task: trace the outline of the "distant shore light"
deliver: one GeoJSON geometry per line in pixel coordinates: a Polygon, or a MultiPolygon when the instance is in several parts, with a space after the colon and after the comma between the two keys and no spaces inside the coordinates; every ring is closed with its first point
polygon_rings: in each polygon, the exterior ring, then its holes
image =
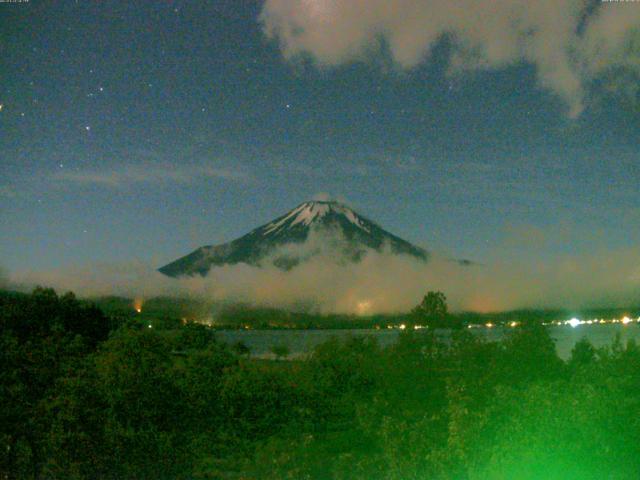
{"type": "Polygon", "coordinates": [[[575,318],[571,318],[567,323],[573,328],[575,328],[581,324],[582,322],[578,319],[574,317],[575,318]]]}

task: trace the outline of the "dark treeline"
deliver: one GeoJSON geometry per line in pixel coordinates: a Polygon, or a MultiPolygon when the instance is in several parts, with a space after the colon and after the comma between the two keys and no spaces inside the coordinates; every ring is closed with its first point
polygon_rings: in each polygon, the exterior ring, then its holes
{"type": "Polygon", "coordinates": [[[188,479],[449,479],[453,480],[518,479],[638,479],[640,470],[640,351],[634,342],[596,349],[585,340],[577,344],[568,362],[560,360],[545,329],[535,322],[512,330],[504,341],[488,343],[464,330],[453,333],[453,342],[443,345],[429,332],[405,332],[396,344],[384,349],[369,337],[323,343],[305,360],[271,361],[248,358],[245,350],[218,343],[213,330],[194,323],[168,322],[150,327],[136,315],[112,317],[70,295],[58,296],[52,290],[38,289],[31,294],[0,294],[0,476],[9,479],[188,479]]]}
{"type": "MultiPolygon", "coordinates": [[[[199,299],[156,297],[145,300],[142,317],[156,321],[160,320],[165,322],[178,321],[183,318],[191,321],[208,322],[215,328],[224,329],[233,329],[250,327],[257,329],[371,329],[415,323],[432,323],[418,321],[411,312],[392,314],[362,315],[348,314],[321,314],[310,311],[287,310],[276,308],[258,307],[247,304],[221,305],[211,305],[199,299]]],[[[626,315],[636,318],[640,315],[640,307],[631,308],[597,308],[572,310],[550,309],[523,309],[489,313],[467,312],[448,312],[443,322],[436,322],[436,326],[444,328],[457,328],[472,324],[483,324],[489,322],[498,325],[514,322],[535,322],[542,323],[567,320],[573,317],[585,319],[604,318],[604,319],[621,318],[626,315]]],[[[104,297],[93,300],[97,305],[111,316],[130,316],[133,311],[134,300],[121,297],[104,297]]]]}

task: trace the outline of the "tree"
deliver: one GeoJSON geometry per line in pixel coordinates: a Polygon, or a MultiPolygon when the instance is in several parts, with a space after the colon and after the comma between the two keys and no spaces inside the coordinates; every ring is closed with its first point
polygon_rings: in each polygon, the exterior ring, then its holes
{"type": "MultiPolygon", "coordinates": [[[[56,410],[61,403],[56,403],[55,389],[57,385],[73,380],[73,376],[83,367],[86,358],[94,352],[99,343],[109,336],[110,320],[97,308],[77,300],[73,294],[69,293],[59,297],[53,289],[37,288],[30,294],[0,292],[0,385],[0,478],[59,478],[59,476],[43,474],[41,470],[48,446],[47,432],[52,430],[56,410]]],[[[69,452],[64,443],[71,428],[60,428],[62,451],[69,452]]],[[[79,442],[80,452],[87,452],[85,445],[79,442]]],[[[97,475],[84,475],[93,479],[97,475]]],[[[60,477],[71,478],[66,475],[60,477]]]]}
{"type": "Polygon", "coordinates": [[[249,356],[251,352],[250,348],[242,341],[240,340],[233,344],[232,348],[234,352],[241,356],[244,356],[249,357],[249,356]]]}
{"type": "Polygon", "coordinates": [[[575,368],[588,365],[594,362],[596,358],[596,350],[589,340],[584,336],[580,341],[576,342],[571,352],[571,357],[569,361],[569,365],[575,368]]]}
{"type": "Polygon", "coordinates": [[[177,335],[176,346],[179,350],[201,350],[206,348],[211,343],[215,343],[215,333],[212,329],[205,325],[193,322],[190,322],[180,328],[177,335]]]}
{"type": "Polygon", "coordinates": [[[285,358],[290,354],[290,350],[288,346],[283,344],[279,345],[274,345],[270,347],[271,352],[275,355],[277,360],[279,360],[285,358]]]}
{"type": "Polygon", "coordinates": [[[416,324],[425,324],[432,327],[444,326],[444,322],[448,316],[448,311],[447,300],[445,294],[439,291],[429,291],[423,298],[420,304],[415,307],[411,313],[416,324]]]}

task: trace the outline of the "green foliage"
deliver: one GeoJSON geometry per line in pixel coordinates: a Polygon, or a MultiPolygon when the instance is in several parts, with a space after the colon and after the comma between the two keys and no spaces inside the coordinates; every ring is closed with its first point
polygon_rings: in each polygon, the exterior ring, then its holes
{"type": "Polygon", "coordinates": [[[554,380],[561,375],[564,365],[557,355],[554,342],[549,335],[546,328],[538,324],[526,324],[522,327],[514,330],[502,343],[501,361],[496,367],[498,375],[509,385],[517,386],[541,380],[554,380]]]}
{"type": "Polygon", "coordinates": [[[443,292],[435,291],[429,291],[423,298],[419,305],[416,306],[411,312],[414,319],[415,323],[435,327],[442,327],[447,326],[445,322],[448,316],[448,308],[446,298],[443,292]]]}
{"type": "Polygon", "coordinates": [[[192,322],[191,321],[178,330],[175,341],[175,346],[177,350],[203,349],[207,347],[211,342],[215,342],[215,334],[212,329],[205,325],[192,322]]]}
{"type": "MultiPolygon", "coordinates": [[[[341,341],[334,338],[317,347],[309,357],[279,361],[251,358],[241,346],[229,347],[216,341],[212,330],[202,325],[166,323],[163,328],[139,328],[135,322],[117,326],[97,309],[68,295],[60,297],[51,290],[37,289],[32,295],[0,294],[0,475],[4,478],[112,478],[169,479],[191,478],[302,479],[439,479],[443,480],[510,479],[637,479],[640,466],[640,349],[633,341],[623,345],[619,339],[606,348],[596,349],[584,339],[577,343],[567,363],[559,359],[546,329],[533,323],[514,330],[500,342],[488,342],[462,329],[443,342],[430,330],[406,330],[393,345],[383,348],[371,337],[354,336],[341,341]]],[[[272,349],[279,359],[285,358],[289,349],[272,349]]]]}
{"type": "Polygon", "coordinates": [[[0,476],[27,478],[36,477],[46,444],[44,440],[50,419],[45,412],[48,406],[45,400],[59,379],[75,369],[85,355],[91,353],[99,342],[107,338],[111,325],[108,319],[96,307],[79,303],[71,293],[60,297],[51,289],[36,288],[31,295],[0,293],[0,398],[0,476]]]}
{"type": "Polygon", "coordinates": [[[232,347],[234,351],[235,352],[239,355],[244,356],[249,356],[251,352],[250,348],[242,341],[238,341],[234,343],[232,347]]]}
{"type": "Polygon", "coordinates": [[[276,359],[280,360],[285,358],[290,354],[290,350],[288,346],[283,344],[279,344],[277,345],[273,345],[270,347],[270,351],[275,355],[276,359]]]}
{"type": "Polygon", "coordinates": [[[500,479],[504,478],[535,479],[559,479],[581,480],[609,478],[631,479],[638,474],[638,463],[633,459],[639,452],[638,446],[629,443],[633,438],[637,439],[640,423],[636,415],[632,413],[637,403],[619,395],[616,382],[603,389],[587,383],[559,381],[532,384],[520,392],[506,388],[497,390],[496,403],[486,413],[485,427],[492,443],[480,445],[471,456],[477,468],[473,470],[470,479],[500,479]]]}
{"type": "Polygon", "coordinates": [[[596,350],[590,342],[586,338],[582,338],[580,341],[576,342],[571,352],[571,357],[569,363],[573,368],[586,367],[593,363],[596,359],[596,350]]]}

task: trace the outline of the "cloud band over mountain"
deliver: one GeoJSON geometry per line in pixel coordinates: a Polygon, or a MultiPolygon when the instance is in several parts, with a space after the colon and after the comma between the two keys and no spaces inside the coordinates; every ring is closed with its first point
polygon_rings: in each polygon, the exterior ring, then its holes
{"type": "MultiPolygon", "coordinates": [[[[286,272],[267,262],[261,267],[240,264],[215,267],[205,276],[170,278],[158,272],[153,265],[138,262],[116,265],[92,265],[80,268],[43,272],[15,272],[10,276],[11,284],[24,286],[47,285],[62,291],[71,290],[83,296],[117,295],[146,298],[162,295],[199,298],[213,302],[239,302],[282,307],[289,307],[301,304],[312,304],[323,312],[373,313],[406,311],[415,306],[427,290],[445,291],[453,310],[496,311],[527,307],[548,307],[575,308],[589,306],[629,306],[637,303],[637,293],[640,286],[640,250],[636,249],[609,250],[596,255],[564,255],[542,261],[505,253],[506,247],[501,245],[484,264],[468,267],[450,261],[448,256],[435,254],[427,264],[407,255],[393,255],[388,252],[371,250],[357,263],[340,263],[331,251],[317,252],[317,247],[327,244],[318,238],[307,247],[316,251],[311,259],[286,272]]],[[[272,254],[273,258],[288,252],[276,249],[272,254]]]]}

